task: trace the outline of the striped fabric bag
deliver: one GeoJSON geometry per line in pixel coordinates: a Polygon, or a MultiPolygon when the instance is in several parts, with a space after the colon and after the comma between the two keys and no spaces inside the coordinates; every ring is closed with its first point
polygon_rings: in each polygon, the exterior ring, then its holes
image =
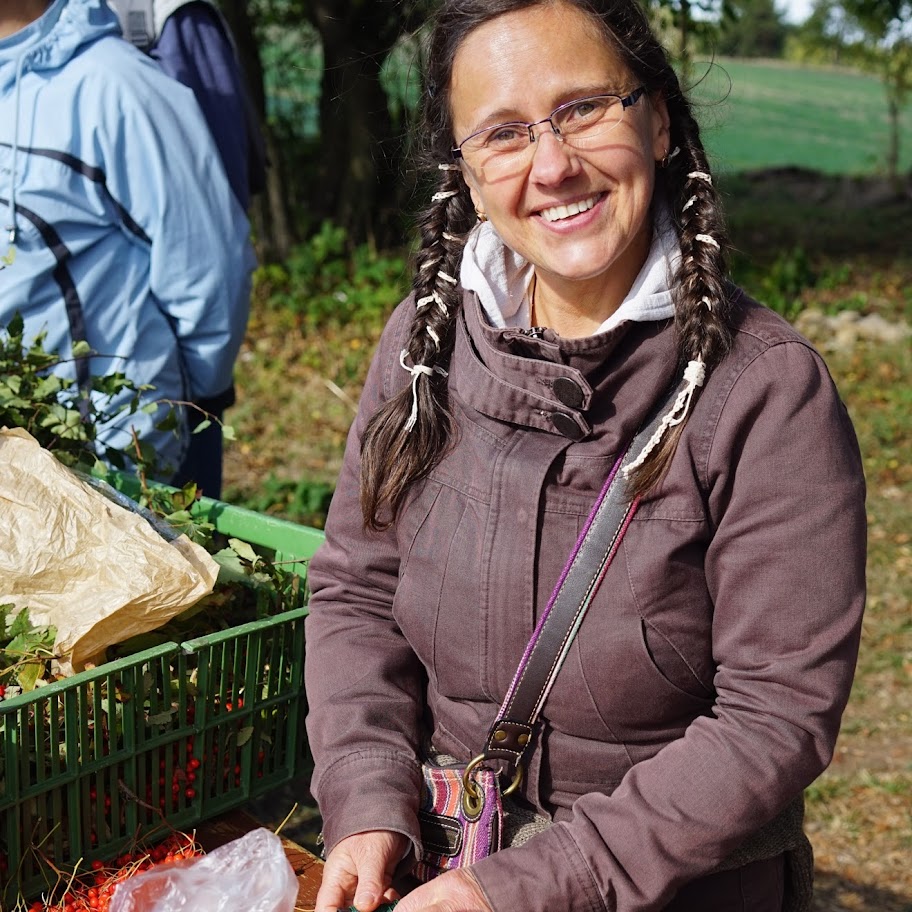
{"type": "Polygon", "coordinates": [[[438,766],[427,762],[422,765],[423,780],[419,813],[423,850],[421,858],[412,873],[419,881],[427,881],[450,869],[469,865],[500,849],[503,820],[502,796],[497,773],[493,769],[479,768],[470,772],[470,795],[466,797],[464,784],[465,766],[438,766]]]}

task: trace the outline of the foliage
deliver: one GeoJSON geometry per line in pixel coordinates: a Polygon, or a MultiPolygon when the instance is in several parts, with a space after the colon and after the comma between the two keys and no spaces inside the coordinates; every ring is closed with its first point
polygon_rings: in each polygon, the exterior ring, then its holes
{"type": "Polygon", "coordinates": [[[360,245],[349,256],[346,230],[325,221],[319,231],[305,243],[297,247],[284,265],[269,265],[258,270],[254,278],[254,297],[271,307],[285,309],[300,316],[303,332],[309,333],[338,328],[352,323],[376,326],[388,314],[391,301],[397,301],[401,295],[405,266],[404,258],[396,254],[377,255],[366,245],[360,245]]]}
{"type": "Polygon", "coordinates": [[[323,528],[333,492],[333,484],[305,477],[293,479],[284,479],[272,473],[259,485],[257,490],[246,496],[243,506],[257,512],[280,515],[285,519],[314,528],[323,528]]]}
{"type": "Polygon", "coordinates": [[[720,24],[719,37],[716,47],[718,53],[729,56],[778,58],[782,56],[788,29],[782,18],[782,14],[776,6],[773,0],[732,0],[732,15],[723,19],[720,24]]]}
{"type": "MultiPolygon", "coordinates": [[[[133,415],[140,407],[140,394],[153,387],[135,385],[121,373],[91,377],[91,396],[79,389],[74,379],[59,372],[69,362],[46,350],[43,345],[46,333],[41,333],[26,347],[23,318],[17,312],[5,329],[0,326],[0,426],[23,428],[67,465],[89,470],[98,465],[100,455],[116,465],[124,466],[124,453],[102,445],[97,438],[97,427],[125,411],[133,415]],[[126,390],[133,393],[128,403],[108,409],[112,400],[126,390]]],[[[77,341],[72,348],[73,359],[86,357],[92,353],[87,343],[77,341]]]]}
{"type": "Polygon", "coordinates": [[[45,673],[45,662],[53,656],[53,648],[56,632],[52,627],[33,626],[27,609],[14,612],[14,605],[0,605],[0,685],[2,689],[0,700],[13,694],[12,688],[16,687],[25,692],[33,690],[38,680],[45,673]]]}
{"type": "Polygon", "coordinates": [[[736,260],[733,271],[736,281],[750,288],[753,294],[769,307],[790,321],[795,319],[802,309],[801,293],[815,286],[818,279],[803,248],[796,247],[780,253],[770,265],[761,267],[752,267],[748,260],[736,260]]]}

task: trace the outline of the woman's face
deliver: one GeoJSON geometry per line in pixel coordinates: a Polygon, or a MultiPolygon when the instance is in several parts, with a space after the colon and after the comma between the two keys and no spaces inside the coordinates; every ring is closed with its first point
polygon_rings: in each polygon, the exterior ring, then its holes
{"type": "MultiPolygon", "coordinates": [[[[537,141],[508,176],[493,176],[465,161],[463,167],[476,207],[487,215],[505,243],[535,265],[538,276],[552,287],[581,282],[597,289],[602,286],[625,295],[647,257],[651,239],[650,206],[654,185],[655,164],[668,150],[668,117],[664,102],[643,95],[624,115],[621,122],[593,147],[575,150],[569,141],[560,143],[546,123],[535,128],[537,141]],[[584,210],[569,215],[567,204],[583,204],[584,210]]],[[[536,122],[567,101],[602,93],[629,95],[638,85],[588,16],[573,6],[549,3],[502,15],[471,31],[454,57],[450,101],[456,144],[481,128],[510,121],[536,122]]]]}

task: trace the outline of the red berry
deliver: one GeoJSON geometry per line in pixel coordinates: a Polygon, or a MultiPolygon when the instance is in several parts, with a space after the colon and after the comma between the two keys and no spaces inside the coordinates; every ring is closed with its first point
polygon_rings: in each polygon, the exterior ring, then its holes
{"type": "Polygon", "coordinates": [[[196,795],[195,789],[191,787],[187,787],[184,792],[185,796],[188,800],[193,800],[196,795]]]}

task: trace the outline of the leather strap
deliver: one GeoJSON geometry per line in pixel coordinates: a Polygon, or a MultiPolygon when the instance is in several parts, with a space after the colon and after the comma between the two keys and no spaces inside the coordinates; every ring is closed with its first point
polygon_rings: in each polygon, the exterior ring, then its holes
{"type": "Polygon", "coordinates": [[[542,708],[585,615],[637,509],[639,498],[627,499],[623,468],[635,460],[658,426],[665,411],[678,392],[675,388],[656,409],[615,464],[593,507],[585,526],[530,640],[496,720],[489,730],[482,756],[486,759],[508,762],[511,766],[521,766],[532,744],[534,729],[542,708]]]}

